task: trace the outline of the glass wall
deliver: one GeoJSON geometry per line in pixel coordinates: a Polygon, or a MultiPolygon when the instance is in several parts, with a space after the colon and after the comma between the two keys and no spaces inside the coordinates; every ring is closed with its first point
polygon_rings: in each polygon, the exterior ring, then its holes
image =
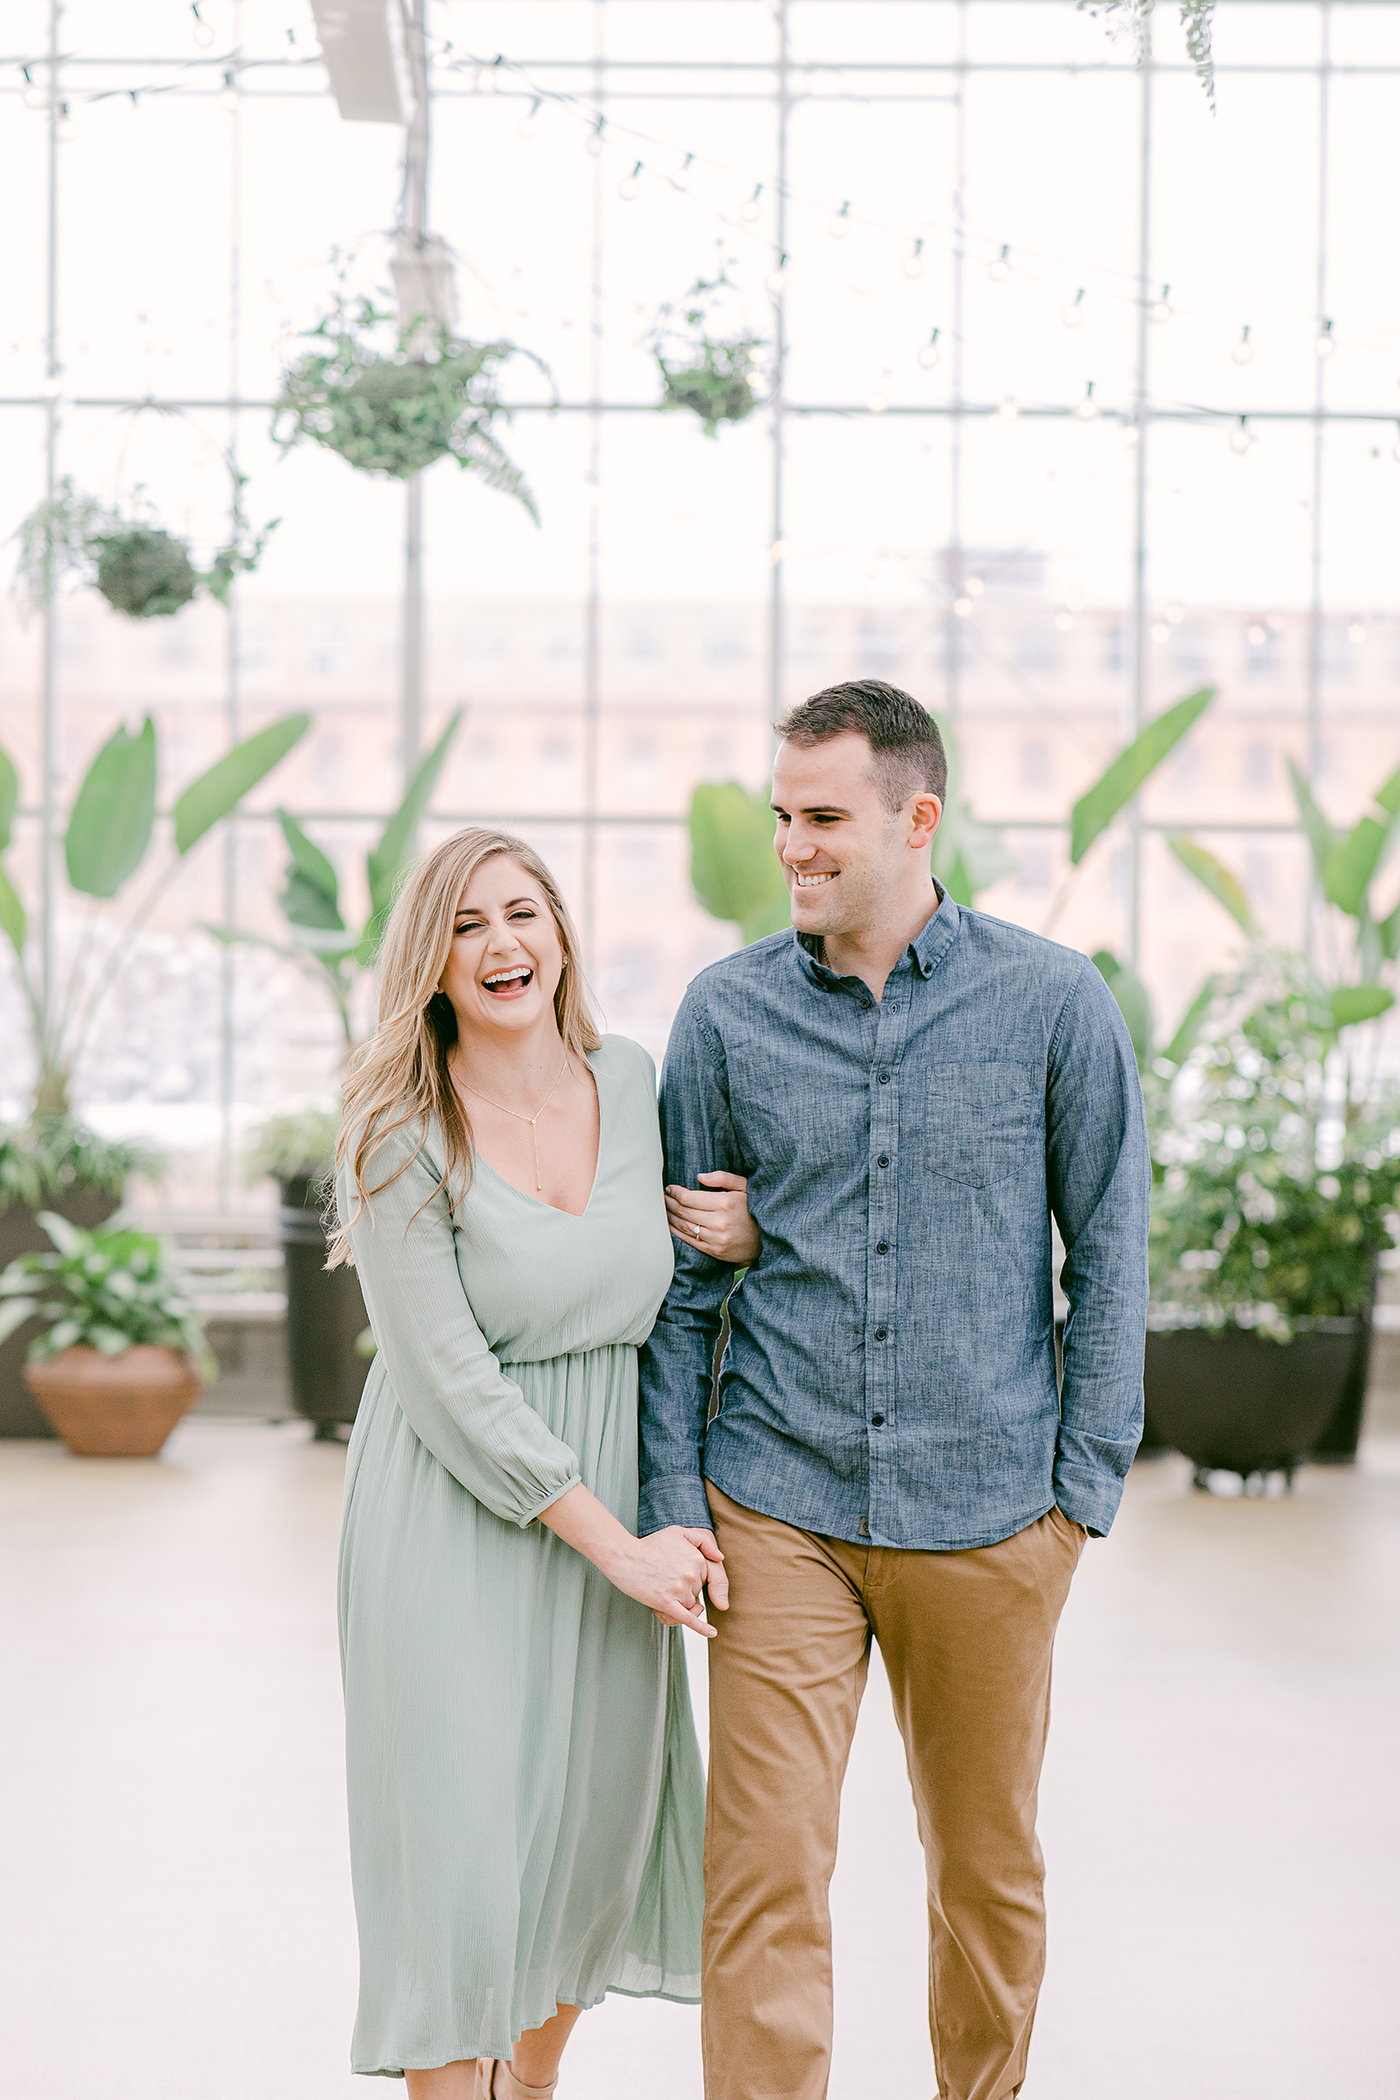
{"type": "MultiPolygon", "coordinates": [[[[301,0],[12,1],[0,152],[10,216],[0,377],[4,533],[64,475],[107,504],[146,505],[205,556],[226,537],[232,459],[254,527],[280,522],[230,602],[133,622],[82,588],[25,622],[13,598],[0,611],[5,743],[22,776],[13,879],[39,905],[75,784],[113,727],[152,714],[161,740],[161,808],[235,737],[303,708],[314,728],[225,838],[205,841],[156,904],[86,1053],[80,1098],[103,1128],[152,1130],[190,1157],[184,1192],[239,1204],[236,1151],[250,1119],[333,1092],[342,1037],[330,1000],[272,948],[220,946],[206,925],[284,941],[282,805],[333,861],[352,917],[367,908],[364,861],[415,759],[464,710],[422,839],[470,817],[510,821],[550,857],[576,906],[607,1021],[659,1051],[686,980],[735,940],[691,895],[685,813],[700,780],[765,781],[774,710],[835,678],[875,674],[909,687],[951,727],[976,813],[1004,827],[1014,866],[978,905],[1086,947],[1136,956],[1166,1029],[1238,936],[1164,847],[1186,829],[1231,866],[1273,934],[1303,937],[1310,890],[1284,759],[1296,759],[1334,822],[1351,821],[1398,761],[1400,303],[1380,204],[1400,183],[1400,139],[1387,113],[1400,67],[1400,8],[1221,0],[1214,116],[1164,10],[1148,67],[1066,0],[426,0],[433,141],[428,223],[454,251],[463,332],[534,352],[506,368],[507,449],[528,475],[542,521],[446,460],[423,476],[423,662],[404,660],[406,492],[310,445],[280,454],[269,429],[283,366],[336,295],[387,292],[404,131],[341,118],[301,0]],[[720,276],[723,326],[758,338],[760,410],[709,439],[689,411],[662,413],[650,340],[660,310],[720,276]],[[1202,683],[1219,698],[1059,906],[1072,802],[1137,726],[1202,683]]],[[[116,910],[70,911],[53,880],[51,969],[110,939],[116,910]]],[[[4,1109],[22,1107],[29,1051],[12,976],[3,1019],[4,1109]]]]}

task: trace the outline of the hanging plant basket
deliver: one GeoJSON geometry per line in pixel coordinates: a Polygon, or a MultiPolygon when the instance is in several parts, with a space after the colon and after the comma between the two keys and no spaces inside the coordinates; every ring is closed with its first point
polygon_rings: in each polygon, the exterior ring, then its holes
{"type": "MultiPolygon", "coordinates": [[[[165,529],[155,518],[129,517],[77,489],[70,475],[61,479],[54,496],[35,507],[17,530],[20,551],[15,580],[18,593],[34,609],[41,607],[67,575],[75,575],[98,591],[114,609],[135,620],[173,616],[202,591],[225,604],[234,575],[253,572],[277,519],[255,536],[250,533],[240,502],[246,478],[234,471],[233,535],[214,555],[207,570],[196,567],[189,542],[165,529]]],[[[142,490],[134,492],[139,508],[142,490]]]]}
{"type": "Polygon", "coordinates": [[[547,375],[547,367],[533,354],[506,340],[478,344],[457,336],[444,324],[415,320],[410,329],[398,330],[390,316],[365,299],[352,308],[339,306],[307,335],[314,347],[287,367],[274,418],[273,436],[284,451],[307,439],[331,449],[357,471],[381,478],[407,479],[449,455],[493,489],[517,499],[538,524],[538,509],[522,470],[509,458],[494,431],[495,420],[509,418],[496,393],[496,372],[511,357],[525,357],[547,375]]]}
{"type": "Polygon", "coordinates": [[[719,333],[724,296],[735,290],[723,273],[718,279],[696,281],[679,316],[670,305],[660,308],[649,341],[662,381],[662,411],[685,409],[699,417],[706,437],[715,438],[721,423],[739,423],[751,415],[760,402],[752,378],[756,359],[766,347],[762,339],[742,330],[719,333]]]}

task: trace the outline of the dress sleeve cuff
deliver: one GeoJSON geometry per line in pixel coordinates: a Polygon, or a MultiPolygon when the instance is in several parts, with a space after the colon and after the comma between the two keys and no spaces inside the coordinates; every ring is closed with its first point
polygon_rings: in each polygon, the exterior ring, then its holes
{"type": "Polygon", "coordinates": [[[581,1476],[576,1470],[562,1485],[552,1486],[534,1501],[515,1521],[520,1528],[524,1529],[572,1488],[582,1484],[581,1476]]]}

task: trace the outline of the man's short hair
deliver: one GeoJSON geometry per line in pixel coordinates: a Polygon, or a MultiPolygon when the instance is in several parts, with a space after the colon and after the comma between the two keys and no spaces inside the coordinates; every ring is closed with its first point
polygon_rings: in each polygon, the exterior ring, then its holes
{"type": "Polygon", "coordinates": [[[854,680],[824,689],[797,706],[773,726],[777,736],[805,750],[844,734],[861,734],[870,745],[885,804],[892,814],[918,792],[932,792],[943,802],[947,783],[947,758],[939,730],[933,716],[906,692],[881,680],[854,680]]]}

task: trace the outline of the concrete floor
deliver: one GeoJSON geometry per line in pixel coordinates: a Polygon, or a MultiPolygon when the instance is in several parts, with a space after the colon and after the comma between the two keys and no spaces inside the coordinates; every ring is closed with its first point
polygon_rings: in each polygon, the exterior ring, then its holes
{"type": "MultiPolygon", "coordinates": [[[[78,1461],[49,1444],[0,1445],[0,1589],[7,1695],[0,1747],[7,1891],[0,1922],[6,2020],[0,2090],[18,2100],[345,2100],[368,2089],[345,2070],[356,1964],[344,1834],[333,1572],[343,1456],[295,1426],[196,1420],[181,1427],[158,1462],[78,1461]]],[[[1400,1410],[1391,1409],[1357,1472],[1309,1470],[1288,1501],[1193,1497],[1175,1458],[1137,1468],[1113,1539],[1088,1550],[1062,1628],[1042,1817],[1052,1921],[1051,1956],[1026,2100],[1375,2100],[1400,2092],[1394,1992],[1400,1933],[1400,1410]]],[[[903,1766],[882,1680],[873,1672],[845,1797],[841,1859],[833,1891],[838,1989],[833,2100],[927,2100],[933,2085],[924,2022],[922,1883],[903,1766]]],[[[696,2015],[687,2009],[615,1999],[583,2021],[565,2067],[560,2100],[699,2100],[696,2015]]]]}

